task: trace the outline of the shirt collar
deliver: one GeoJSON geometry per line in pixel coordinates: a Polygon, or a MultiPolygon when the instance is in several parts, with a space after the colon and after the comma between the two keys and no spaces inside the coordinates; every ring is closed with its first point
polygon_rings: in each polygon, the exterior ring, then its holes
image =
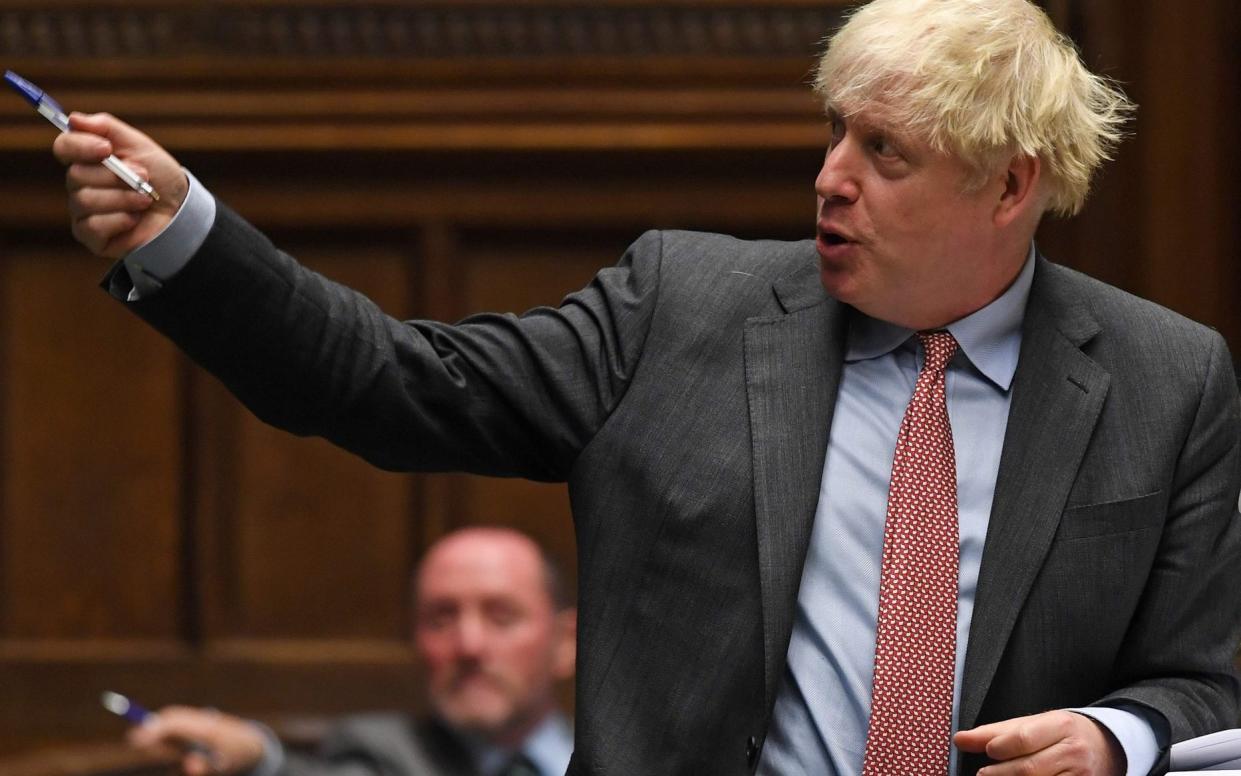
{"type": "Polygon", "coordinates": [[[573,748],[573,738],[571,729],[567,720],[561,713],[557,712],[548,717],[527,739],[523,746],[523,752],[538,768],[542,774],[561,774],[567,769],[573,748]]]}
{"type": "MultiPolygon", "coordinates": [[[[1032,282],[1036,252],[1032,243],[1025,263],[1014,282],[996,299],[984,307],[950,324],[946,328],[958,342],[960,350],[981,373],[1002,390],[1007,391],[1011,385],[1020,351],[1022,322],[1032,282]]],[[[908,341],[914,334],[913,330],[870,317],[855,310],[848,331],[845,362],[853,362],[877,358],[893,351],[908,341]]]]}
{"type": "MultiPolygon", "coordinates": [[[[541,774],[560,774],[567,768],[573,747],[572,731],[565,716],[557,711],[547,716],[539,726],[532,731],[522,743],[520,750],[538,769],[541,774]]],[[[495,774],[502,770],[516,753],[490,744],[475,736],[463,737],[479,772],[483,774],[495,774]]]]}

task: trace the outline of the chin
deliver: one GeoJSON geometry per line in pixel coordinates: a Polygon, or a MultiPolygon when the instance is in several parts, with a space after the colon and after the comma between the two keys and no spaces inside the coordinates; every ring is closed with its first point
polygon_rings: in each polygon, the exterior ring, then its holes
{"type": "Polygon", "coordinates": [[[512,716],[512,710],[507,708],[498,708],[482,709],[472,708],[468,710],[460,710],[456,713],[449,712],[441,714],[442,718],[456,728],[490,738],[500,731],[504,730],[509,723],[512,716]]]}
{"type": "Polygon", "coordinates": [[[857,285],[851,272],[843,270],[831,269],[821,264],[820,273],[820,278],[822,285],[829,296],[847,304],[852,304],[857,296],[857,285]]]}

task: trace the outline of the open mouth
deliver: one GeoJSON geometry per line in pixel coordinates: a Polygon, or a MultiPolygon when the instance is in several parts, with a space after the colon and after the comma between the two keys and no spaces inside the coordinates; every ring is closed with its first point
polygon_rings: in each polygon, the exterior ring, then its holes
{"type": "Polygon", "coordinates": [[[846,244],[850,241],[838,234],[833,232],[825,232],[822,236],[823,242],[830,246],[834,246],[846,244]]]}

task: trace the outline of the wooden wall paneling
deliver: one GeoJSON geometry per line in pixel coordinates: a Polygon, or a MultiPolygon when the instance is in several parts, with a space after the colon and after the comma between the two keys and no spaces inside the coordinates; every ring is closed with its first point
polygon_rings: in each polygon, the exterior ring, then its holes
{"type": "Polygon", "coordinates": [[[617,264],[627,246],[638,235],[616,230],[566,228],[554,231],[470,230],[463,235],[460,256],[463,274],[463,291],[467,307],[473,311],[509,312],[520,313],[537,306],[556,306],[568,294],[585,287],[599,270],[617,264]]]}
{"type": "Polygon", "coordinates": [[[1241,169],[1237,164],[1236,131],[1241,115],[1237,102],[1237,4],[1210,1],[1174,7],[1159,3],[1149,5],[1141,32],[1144,45],[1143,68],[1147,83],[1141,125],[1146,141],[1142,146],[1148,183],[1143,188],[1145,211],[1152,216],[1141,224],[1141,235],[1149,260],[1144,264],[1143,284],[1152,298],[1230,333],[1234,349],[1241,346],[1241,313],[1236,302],[1241,288],[1241,246],[1237,241],[1237,221],[1241,206],[1237,187],[1241,169]]]}
{"type": "Polygon", "coordinates": [[[3,375],[4,379],[2,556],[0,579],[5,600],[0,633],[7,642],[114,640],[174,640],[178,638],[179,506],[181,455],[175,352],[96,287],[105,264],[78,252],[34,249],[6,254],[3,275],[3,375]]]}
{"type": "Polygon", "coordinates": [[[1231,346],[1235,364],[1241,364],[1241,306],[1235,302],[1241,294],[1241,217],[1241,198],[1238,194],[1237,182],[1241,180],[1241,146],[1234,141],[1234,129],[1241,124],[1241,107],[1235,97],[1241,93],[1241,47],[1234,44],[1241,39],[1241,6],[1231,0],[1216,0],[1214,5],[1222,20],[1219,29],[1224,41],[1233,43],[1224,47],[1218,72],[1217,93],[1221,94],[1217,106],[1219,122],[1213,129],[1214,142],[1220,153],[1219,165],[1223,171],[1217,178],[1222,188],[1217,203],[1221,219],[1218,230],[1221,247],[1221,258],[1232,271],[1231,277],[1221,278],[1226,291],[1220,305],[1227,315],[1221,327],[1231,346]]]}
{"type": "MultiPolygon", "coordinates": [[[[1145,205],[1134,196],[1143,184],[1142,150],[1143,135],[1132,122],[1127,128],[1128,135],[1118,148],[1115,159],[1105,163],[1093,182],[1090,195],[1082,212],[1070,218],[1051,216],[1045,218],[1037,237],[1039,247],[1054,261],[1065,264],[1111,284],[1138,293],[1144,260],[1140,224],[1146,220],[1145,205]]],[[[1083,59],[1092,70],[1117,81],[1130,98],[1142,103],[1143,76],[1136,63],[1140,55],[1140,41],[1125,28],[1144,15],[1143,6],[1118,0],[1085,3],[1072,0],[1062,0],[1052,4],[1053,19],[1080,47],[1083,59]]]]}
{"type": "MultiPolygon", "coordinates": [[[[321,440],[295,438],[259,422],[211,378],[201,376],[203,395],[210,395],[198,424],[203,430],[201,520],[205,546],[214,548],[213,557],[202,562],[214,613],[209,637],[213,652],[289,655],[264,640],[326,639],[347,652],[371,640],[403,645],[406,633],[405,583],[412,559],[413,486],[408,476],[382,472],[321,440]],[[214,425],[231,433],[208,430],[214,425]]],[[[358,289],[398,316],[409,312],[408,250],[348,238],[317,242],[311,237],[292,238],[288,247],[309,266],[358,289]]],[[[327,659],[334,645],[315,642],[307,648],[327,659]]]]}
{"type": "Polygon", "coordinates": [[[1083,213],[1073,220],[1048,222],[1040,232],[1040,243],[1055,258],[1221,330],[1236,351],[1241,345],[1241,311],[1233,301],[1241,286],[1241,240],[1235,182],[1241,175],[1241,160],[1231,136],[1241,116],[1236,100],[1239,70],[1237,40],[1241,7],[1232,2],[1208,2],[1176,5],[1106,1],[1065,3],[1064,28],[1077,40],[1090,67],[1118,80],[1139,107],[1128,138],[1119,148],[1116,161],[1106,164],[1083,213]]]}
{"type": "MultiPolygon", "coordinates": [[[[419,302],[416,317],[447,322],[457,321],[469,312],[464,287],[463,263],[460,259],[457,230],[442,214],[424,216],[419,233],[420,254],[413,293],[419,302]]],[[[418,477],[418,517],[415,528],[418,543],[417,558],[439,537],[458,526],[456,515],[460,514],[463,479],[460,475],[441,474],[418,477]]]]}
{"type": "MultiPolygon", "coordinates": [[[[283,164],[267,173],[278,181],[245,186],[216,184],[220,172],[203,180],[245,217],[282,227],[310,223],[348,229],[405,227],[441,223],[451,230],[470,230],[591,227],[616,232],[614,262],[627,243],[649,228],[699,228],[768,236],[810,237],[814,229],[814,180],[823,156],[822,124],[814,121],[815,144],[796,149],[634,150],[601,149],[588,152],[504,153],[486,150],[451,155],[434,164],[421,154],[390,153],[325,154],[324,158],[347,169],[328,177],[286,171],[283,164]],[[798,225],[796,234],[786,234],[791,223],[798,225]]],[[[324,163],[299,154],[289,159],[314,169],[324,163]]],[[[453,294],[447,286],[437,293],[453,294]]]]}
{"type": "Polygon", "coordinates": [[[180,773],[179,758],[168,754],[155,756],[141,754],[120,742],[96,743],[92,742],[68,747],[58,747],[6,757],[0,754],[0,772],[8,776],[176,776],[180,773]]]}
{"type": "Polygon", "coordinates": [[[187,367],[185,432],[188,463],[193,467],[186,470],[187,500],[183,506],[187,522],[193,531],[189,555],[188,571],[193,574],[188,583],[197,613],[192,635],[195,646],[202,647],[204,643],[238,632],[237,611],[241,608],[240,571],[233,543],[238,533],[241,457],[237,454],[243,410],[220,383],[193,364],[187,367]]]}

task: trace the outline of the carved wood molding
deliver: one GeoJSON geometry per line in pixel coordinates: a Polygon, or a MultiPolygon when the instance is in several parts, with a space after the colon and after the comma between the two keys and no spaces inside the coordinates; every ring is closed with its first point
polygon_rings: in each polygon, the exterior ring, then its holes
{"type": "MultiPolygon", "coordinates": [[[[766,3],[713,0],[440,0],[425,2],[317,0],[252,2],[234,0],[12,1],[0,4],[0,59],[46,88],[71,110],[111,110],[180,148],[212,151],[386,149],[445,151],[560,149],[804,148],[819,143],[818,112],[806,83],[822,40],[851,3],[844,0],[782,0],[766,3]]],[[[47,133],[16,98],[0,101],[0,150],[36,152],[47,147],[47,133]]]]}
{"type": "Polygon", "coordinates": [[[86,59],[115,57],[165,60],[194,55],[219,57],[311,59],[332,58],[383,59],[593,57],[667,57],[746,58],[803,57],[813,53],[824,36],[839,20],[843,2],[710,3],[698,2],[452,2],[420,3],[368,2],[232,3],[199,1],[179,3],[100,2],[91,4],[12,4],[0,13],[0,55],[11,58],[86,59]]]}

